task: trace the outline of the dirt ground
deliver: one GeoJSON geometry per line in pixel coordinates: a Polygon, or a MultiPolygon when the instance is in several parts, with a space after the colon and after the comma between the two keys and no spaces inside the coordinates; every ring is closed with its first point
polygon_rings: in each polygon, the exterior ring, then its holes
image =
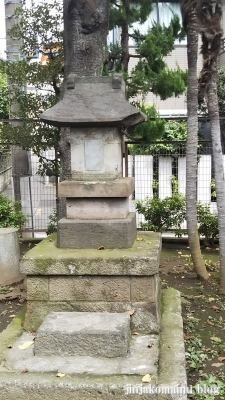
{"type": "MultiPolygon", "coordinates": [[[[182,311],[184,326],[184,337],[186,349],[186,356],[188,379],[188,385],[205,387],[205,393],[188,394],[190,399],[201,400],[225,399],[225,297],[219,294],[219,253],[218,249],[207,249],[203,251],[205,261],[210,274],[209,281],[204,285],[196,279],[196,275],[193,271],[188,246],[183,244],[181,245],[174,244],[164,244],[161,255],[160,266],[160,276],[163,287],[173,287],[177,289],[181,292],[182,305],[182,311]],[[215,387],[220,389],[220,395],[215,395],[216,391],[209,388],[215,387]]],[[[0,333],[9,324],[11,320],[25,304],[26,300],[26,294],[24,282],[19,284],[10,286],[0,287],[0,333]]],[[[30,248],[21,244],[21,254],[30,248]]]]}
{"type": "Polygon", "coordinates": [[[188,385],[196,386],[196,392],[198,389],[197,383],[203,388],[205,384],[205,393],[202,394],[198,393],[188,395],[190,399],[201,400],[225,399],[225,297],[219,294],[219,249],[208,249],[203,251],[203,255],[210,275],[209,281],[204,285],[196,279],[196,274],[193,272],[189,249],[187,246],[176,246],[169,244],[165,244],[161,253],[160,270],[160,274],[163,287],[173,287],[177,289],[181,292],[182,306],[182,311],[184,326],[184,334],[188,380],[188,385]],[[218,386],[220,394],[216,396],[218,386]],[[215,389],[210,389],[215,386],[215,389]]]}

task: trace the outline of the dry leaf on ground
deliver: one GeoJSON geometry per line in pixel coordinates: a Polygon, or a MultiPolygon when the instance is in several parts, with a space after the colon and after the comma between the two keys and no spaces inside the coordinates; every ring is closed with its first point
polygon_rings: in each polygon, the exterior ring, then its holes
{"type": "Polygon", "coordinates": [[[135,309],[131,309],[133,310],[128,310],[125,312],[123,312],[131,316],[132,315],[135,313],[135,309]]]}
{"type": "Polygon", "coordinates": [[[65,376],[66,374],[61,373],[57,373],[57,375],[56,376],[61,378],[65,376]]]}
{"type": "Polygon", "coordinates": [[[18,346],[18,348],[23,350],[28,348],[29,347],[34,344],[34,341],[30,341],[23,343],[23,344],[18,346]]]}
{"type": "Polygon", "coordinates": [[[146,374],[142,379],[142,382],[145,383],[149,383],[151,381],[151,377],[150,374],[146,374]]]}

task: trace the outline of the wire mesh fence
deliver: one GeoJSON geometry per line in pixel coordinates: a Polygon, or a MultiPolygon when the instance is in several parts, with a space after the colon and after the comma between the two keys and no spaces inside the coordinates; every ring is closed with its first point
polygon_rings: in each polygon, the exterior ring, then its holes
{"type": "MultiPolygon", "coordinates": [[[[1,193],[11,199],[20,202],[22,211],[27,217],[27,221],[21,229],[23,237],[41,237],[45,236],[48,222],[49,215],[53,213],[53,210],[56,206],[56,177],[42,176],[38,173],[39,167],[39,158],[31,152],[24,151],[17,147],[12,147],[10,152],[6,155],[2,164],[0,156],[0,176],[2,177],[1,193]],[[7,160],[8,160],[7,168],[1,167],[5,165],[7,160]]],[[[54,158],[54,150],[48,150],[48,158],[54,158]]]]}
{"type": "MultiPolygon", "coordinates": [[[[124,176],[134,177],[135,181],[135,191],[130,198],[130,211],[135,211],[135,200],[143,200],[147,197],[152,198],[154,195],[161,199],[172,196],[174,189],[185,196],[186,192],[186,142],[173,142],[159,142],[150,144],[146,144],[133,142],[126,142],[125,148],[124,176]]],[[[211,211],[216,212],[216,201],[215,184],[212,151],[212,145],[211,141],[199,141],[198,146],[198,159],[197,188],[197,201],[204,203],[210,204],[211,211]]],[[[137,215],[137,226],[140,227],[140,223],[144,221],[143,215],[137,215]]]]}
{"type": "MultiPolygon", "coordinates": [[[[28,152],[13,146],[10,150],[0,150],[0,192],[9,198],[21,202],[21,210],[27,215],[27,222],[22,228],[23,237],[42,237],[46,235],[49,215],[53,213],[53,209],[56,208],[56,191],[57,181],[54,176],[42,176],[38,173],[39,167],[39,159],[30,151],[28,152]]],[[[161,199],[172,195],[176,183],[179,192],[185,195],[186,185],[186,142],[160,142],[149,144],[130,142],[125,142],[125,154],[123,164],[123,175],[135,178],[135,192],[130,196],[129,203],[129,208],[131,212],[135,212],[135,200],[143,200],[147,197],[157,196],[161,199]]],[[[209,203],[212,211],[216,211],[216,200],[215,185],[212,154],[212,145],[211,141],[199,141],[198,150],[197,200],[205,203],[209,203]]],[[[54,159],[55,155],[53,150],[48,150],[45,155],[48,159],[54,159]]],[[[143,216],[137,214],[137,226],[140,227],[140,222],[144,222],[143,216]]]]}

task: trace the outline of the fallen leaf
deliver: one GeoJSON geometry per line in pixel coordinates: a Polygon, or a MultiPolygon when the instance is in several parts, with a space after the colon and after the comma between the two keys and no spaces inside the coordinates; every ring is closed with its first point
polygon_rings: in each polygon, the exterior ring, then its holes
{"type": "Polygon", "coordinates": [[[212,365],[213,367],[220,368],[221,367],[225,365],[222,363],[213,363],[212,365]]]}
{"type": "Polygon", "coordinates": [[[125,313],[129,315],[133,315],[135,313],[135,309],[131,309],[133,310],[127,310],[125,313]]]}
{"type": "Polygon", "coordinates": [[[57,373],[57,375],[56,376],[61,378],[65,376],[65,374],[61,373],[57,373]]]}
{"type": "Polygon", "coordinates": [[[221,343],[223,341],[218,337],[213,337],[215,336],[209,338],[211,339],[211,340],[218,343],[221,343]]]}
{"type": "Polygon", "coordinates": [[[12,348],[12,345],[10,344],[6,347],[8,348],[12,348]]]}
{"type": "Polygon", "coordinates": [[[210,302],[215,301],[215,298],[212,298],[212,297],[207,300],[210,302]]]}
{"type": "Polygon", "coordinates": [[[223,362],[224,360],[225,362],[225,357],[218,357],[218,360],[223,362]]]}
{"type": "Polygon", "coordinates": [[[98,250],[104,250],[106,248],[104,246],[100,246],[99,245],[98,250]]]}
{"type": "Polygon", "coordinates": [[[22,371],[22,373],[26,373],[30,371],[26,368],[22,371]]]}
{"type": "Polygon", "coordinates": [[[212,326],[216,325],[215,324],[208,320],[207,319],[207,323],[212,326]]]}
{"type": "Polygon", "coordinates": [[[8,316],[10,317],[8,318],[13,318],[17,315],[13,314],[8,316]]]}
{"type": "Polygon", "coordinates": [[[24,322],[21,322],[21,327],[25,326],[24,325],[24,322]]]}
{"type": "Polygon", "coordinates": [[[149,345],[146,347],[151,348],[153,347],[153,343],[149,343],[151,344],[147,344],[149,345]]]}
{"type": "Polygon", "coordinates": [[[122,258],[126,258],[126,255],[123,255],[122,258]]]}
{"type": "Polygon", "coordinates": [[[34,344],[34,341],[30,341],[23,343],[23,344],[18,346],[18,348],[23,350],[29,347],[34,344]]]}
{"type": "Polygon", "coordinates": [[[135,240],[139,241],[143,241],[143,238],[137,237],[137,239],[135,240]]]}
{"type": "Polygon", "coordinates": [[[216,311],[217,312],[221,311],[221,308],[220,308],[215,305],[211,306],[210,308],[216,311]]]}
{"type": "Polygon", "coordinates": [[[136,332],[132,332],[132,335],[139,335],[141,333],[136,332]]]}
{"type": "Polygon", "coordinates": [[[149,383],[151,381],[151,377],[150,374],[146,374],[142,379],[142,382],[147,383],[149,383]]]}
{"type": "Polygon", "coordinates": [[[206,348],[205,351],[207,352],[211,351],[211,348],[206,348]]]}

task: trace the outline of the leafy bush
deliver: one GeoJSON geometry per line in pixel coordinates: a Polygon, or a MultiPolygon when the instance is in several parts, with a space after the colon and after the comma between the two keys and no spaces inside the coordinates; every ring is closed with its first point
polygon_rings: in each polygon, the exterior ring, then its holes
{"type": "MultiPolygon", "coordinates": [[[[163,199],[159,199],[156,195],[151,199],[147,197],[145,200],[138,200],[135,202],[137,211],[145,217],[146,222],[141,224],[141,229],[159,232],[165,232],[171,230],[173,230],[177,236],[183,236],[181,235],[187,231],[181,228],[181,224],[186,220],[186,206],[185,197],[181,194],[177,192],[177,184],[175,179],[172,181],[174,193],[171,197],[167,197],[163,199]]],[[[203,204],[199,202],[197,204],[197,209],[198,231],[200,236],[203,236],[204,240],[204,244],[206,247],[214,245],[214,240],[219,236],[218,223],[218,214],[210,212],[210,204],[203,204]]]]}
{"type": "Polygon", "coordinates": [[[181,225],[184,221],[186,216],[185,198],[182,194],[178,193],[174,193],[172,197],[167,197],[163,199],[160,199],[155,196],[152,198],[146,198],[144,201],[138,200],[135,202],[138,213],[143,214],[145,218],[146,222],[141,224],[142,229],[161,232],[165,232],[169,230],[174,229],[176,234],[180,236],[182,233],[181,225]]]}
{"type": "Polygon", "coordinates": [[[9,199],[5,196],[1,194],[0,195],[0,226],[1,228],[10,227],[14,227],[19,228],[26,222],[27,218],[20,209],[20,203],[18,202],[14,202],[9,199]]]}
{"type": "Polygon", "coordinates": [[[58,223],[57,215],[57,211],[54,207],[53,212],[53,213],[49,215],[48,220],[49,218],[49,222],[47,226],[47,232],[46,230],[47,235],[49,235],[53,233],[57,232],[57,221],[58,223]]]}
{"type": "Polygon", "coordinates": [[[206,247],[209,246],[213,246],[215,238],[217,238],[219,234],[218,223],[218,215],[215,213],[211,213],[209,204],[203,204],[199,202],[197,204],[197,213],[198,227],[199,235],[202,235],[204,238],[204,244],[206,247]]]}

